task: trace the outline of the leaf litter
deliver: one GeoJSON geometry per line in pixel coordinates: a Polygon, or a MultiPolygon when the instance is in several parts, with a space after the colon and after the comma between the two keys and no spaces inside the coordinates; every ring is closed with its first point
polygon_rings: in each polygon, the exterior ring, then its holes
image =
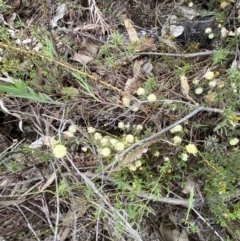
{"type": "MultiPolygon", "coordinates": [[[[56,4],[22,1],[11,1],[9,9],[1,12],[1,21],[7,30],[9,39],[23,50],[17,63],[11,63],[14,53],[6,49],[1,52],[1,63],[6,70],[2,70],[0,78],[6,84],[1,107],[4,114],[4,127],[1,131],[11,139],[16,138],[24,140],[23,155],[14,156],[14,150],[2,155],[6,171],[1,173],[1,181],[0,185],[2,193],[1,212],[3,216],[1,230],[7,240],[16,240],[16,234],[22,232],[23,240],[38,234],[42,241],[49,239],[56,240],[103,240],[106,235],[112,240],[149,240],[153,237],[169,241],[182,240],[203,240],[205,233],[198,230],[196,238],[181,220],[177,220],[178,208],[185,214],[188,210],[172,204],[164,199],[163,203],[151,201],[144,197],[154,215],[145,214],[138,226],[143,230],[138,230],[132,225],[123,206],[120,213],[112,204],[115,200],[108,193],[114,194],[115,187],[111,182],[111,175],[122,170],[135,161],[142,158],[147,159],[158,178],[160,166],[164,166],[165,160],[151,156],[152,148],[162,148],[163,154],[170,153],[169,141],[162,143],[158,140],[141,144],[122,158],[112,172],[103,174],[99,179],[86,179],[88,173],[96,175],[98,168],[108,164],[98,156],[98,148],[89,141],[92,137],[86,133],[87,126],[91,125],[113,136],[121,136],[120,132],[115,129],[119,121],[134,124],[145,123],[155,131],[168,126],[179,118],[180,113],[176,113],[177,106],[170,106],[168,101],[161,105],[157,103],[149,104],[139,101],[139,112],[134,112],[132,107],[138,88],[143,86],[148,91],[157,95],[158,100],[179,101],[191,106],[201,102],[192,90],[192,77],[186,74],[178,75],[174,83],[174,72],[177,66],[184,67],[179,57],[179,62],[164,55],[164,53],[182,54],[190,49],[189,42],[204,34],[200,23],[215,28],[214,17],[199,18],[194,9],[183,5],[179,6],[172,3],[160,4],[166,14],[149,14],[149,9],[154,9],[152,3],[142,1],[134,2],[134,12],[129,11],[128,6],[117,0],[107,6],[98,5],[95,1],[91,0],[87,2],[74,0],[75,6],[68,3],[56,4]],[[55,160],[42,139],[47,136],[57,136],[60,141],[72,143],[66,159],[55,160]],[[108,36],[114,30],[119,32],[123,38],[117,46],[113,47],[108,40],[108,36]],[[61,134],[71,122],[76,123],[79,127],[73,138],[61,134]],[[11,89],[16,77],[22,79],[25,95],[18,93],[19,89],[11,89]],[[7,224],[16,215],[19,221],[12,232],[12,227],[7,224]],[[151,52],[162,51],[163,58],[152,57],[151,52]],[[124,97],[129,98],[130,106],[124,106],[120,100],[124,97]],[[49,55],[41,62],[37,53],[43,52],[49,55]],[[73,75],[75,69],[85,71],[88,75],[73,75]],[[60,58],[61,66],[56,66],[50,58],[60,58]],[[146,35],[142,37],[136,25],[145,29],[146,35]],[[39,86],[32,82],[37,75],[41,80],[39,86]],[[129,13],[123,17],[123,25],[117,16],[125,12],[129,13]],[[153,75],[156,79],[157,86],[148,82],[153,75]],[[117,220],[122,230],[118,232],[114,229],[117,220]],[[12,64],[12,69],[8,68],[3,60],[12,64]],[[83,151],[83,147],[91,151],[91,156],[83,151]],[[107,13],[100,10],[109,8],[109,20],[107,13]],[[64,68],[70,63],[71,73],[64,68]],[[40,232],[47,225],[48,232],[40,232]],[[167,66],[167,71],[158,66],[167,66]],[[85,184],[90,188],[85,193],[85,184]],[[114,6],[121,6],[117,12],[114,6]],[[176,20],[169,22],[169,16],[176,20]],[[157,25],[157,31],[150,28],[157,25]],[[71,88],[76,92],[71,96],[71,88]],[[101,210],[95,218],[96,210],[101,210]],[[150,52],[143,56],[141,52],[150,52]],[[73,169],[78,162],[78,169],[73,169]],[[99,192],[98,187],[104,183],[99,192]],[[176,10],[174,18],[172,10],[176,10]],[[127,49],[131,53],[126,56],[127,49]],[[132,17],[126,17],[130,12],[132,17]],[[194,30],[189,34],[189,28],[194,30]],[[28,153],[24,148],[30,148],[28,153]],[[34,25],[32,32],[29,28],[34,25]],[[180,84],[181,92],[177,89],[180,84]],[[16,183],[15,188],[10,185],[16,183]],[[60,195],[62,189],[65,193],[60,195]],[[133,55],[130,48],[134,49],[133,55]],[[164,213],[159,215],[159,210],[164,213]],[[150,225],[148,221],[155,223],[150,225]]],[[[169,188],[174,186],[175,193],[163,191],[163,195],[178,196],[180,201],[184,201],[188,194],[177,190],[181,186],[169,179],[169,188]]],[[[222,40],[238,35],[238,28],[233,31],[222,28],[222,40]]],[[[200,219],[189,205],[188,222],[194,222],[200,219]]],[[[197,223],[196,228],[209,226],[205,218],[201,223],[197,223]]],[[[210,40],[200,39],[204,47],[210,46],[210,40]]],[[[223,239],[217,230],[208,235],[223,239]]],[[[237,57],[232,62],[233,68],[238,68],[237,57]]],[[[194,67],[203,64],[193,60],[194,67]]],[[[201,76],[201,68],[199,73],[191,72],[192,75],[201,76]]],[[[167,171],[177,172],[177,167],[167,171]]],[[[205,64],[210,65],[210,61],[205,64]]]]}

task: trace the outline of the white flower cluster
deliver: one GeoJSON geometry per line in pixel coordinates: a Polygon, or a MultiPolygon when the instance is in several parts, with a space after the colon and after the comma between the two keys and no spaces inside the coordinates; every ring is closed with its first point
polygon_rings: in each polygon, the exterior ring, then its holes
{"type": "Polygon", "coordinates": [[[208,38],[211,39],[215,38],[214,37],[214,33],[212,33],[212,29],[210,28],[206,28],[205,31],[206,34],[208,34],[208,38]]]}
{"type": "MultiPolygon", "coordinates": [[[[102,136],[102,134],[101,133],[96,131],[96,129],[92,127],[88,127],[87,130],[91,137],[94,141],[98,148],[98,153],[100,154],[104,157],[108,157],[114,153],[123,151],[126,147],[138,141],[139,140],[133,136],[135,135],[129,134],[125,134],[123,135],[119,138],[115,138],[111,136],[102,136]]],[[[124,122],[120,121],[117,126],[121,130],[127,131],[132,130],[136,133],[140,132],[143,128],[143,126],[139,124],[140,125],[135,125],[131,126],[129,123],[125,124],[124,122]]],[[[82,147],[82,151],[85,152],[87,151],[87,147],[82,147]]]]}
{"type": "Polygon", "coordinates": [[[172,133],[181,132],[182,132],[183,129],[181,125],[177,125],[169,131],[172,133]]]}

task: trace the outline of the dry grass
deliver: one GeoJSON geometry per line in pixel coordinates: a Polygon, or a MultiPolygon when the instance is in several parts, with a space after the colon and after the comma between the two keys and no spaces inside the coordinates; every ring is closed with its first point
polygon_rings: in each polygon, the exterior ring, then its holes
{"type": "MultiPolygon", "coordinates": [[[[1,66],[2,72],[0,79],[2,81],[0,123],[0,149],[1,153],[0,170],[0,234],[3,240],[74,240],[128,240],[163,240],[167,232],[185,231],[188,235],[184,240],[239,240],[239,169],[238,164],[239,146],[230,144],[234,138],[239,138],[238,120],[240,115],[238,93],[240,77],[238,67],[231,69],[231,63],[238,64],[237,37],[221,39],[217,24],[213,26],[215,38],[225,51],[220,53],[213,43],[203,38],[200,45],[164,34],[171,14],[179,14],[179,3],[170,1],[142,1],[124,4],[120,1],[111,2],[91,0],[53,3],[43,0],[32,5],[23,0],[21,6],[15,1],[0,4],[5,26],[0,27],[1,66]],[[157,40],[155,35],[140,39],[138,45],[131,43],[137,26],[151,28],[156,25],[163,36],[157,40]],[[204,76],[208,71],[213,71],[217,86],[209,86],[209,81],[204,76]],[[184,130],[176,134],[169,132],[176,126],[181,124],[184,130]],[[185,151],[188,144],[195,144],[197,153],[185,151]],[[24,84],[14,85],[14,79],[21,79],[24,84]],[[126,146],[123,150],[117,149],[119,142],[126,146]],[[183,192],[182,188],[190,185],[190,192],[183,192]],[[139,87],[144,88],[145,94],[139,96],[139,87]],[[182,154],[188,154],[188,161],[183,161],[182,154]],[[174,136],[181,139],[182,143],[175,143],[174,136]],[[66,147],[55,152],[56,145],[66,147]],[[88,127],[95,127],[95,134],[89,131],[88,127]],[[158,99],[152,101],[149,97],[150,93],[158,99]],[[110,156],[104,152],[104,148],[110,149],[110,156]],[[197,95],[197,88],[202,88],[203,92],[197,95]],[[189,195],[194,189],[194,201],[189,195]],[[127,141],[127,137],[134,137],[133,141],[127,141]],[[119,122],[124,122],[124,127],[120,128],[119,122]],[[125,16],[131,16],[132,24],[125,16]],[[168,222],[177,229],[169,228],[168,222]],[[101,138],[95,138],[96,131],[101,138]],[[70,128],[77,128],[71,133],[70,128]]],[[[234,4],[230,4],[224,9],[219,8],[220,1],[214,1],[212,6],[193,1],[197,8],[207,12],[215,10],[214,15],[237,29],[239,24],[228,15],[235,12],[234,4]]],[[[184,22],[182,16],[181,24],[191,25],[193,21],[184,22]]],[[[156,32],[148,30],[148,35],[156,32]]]]}

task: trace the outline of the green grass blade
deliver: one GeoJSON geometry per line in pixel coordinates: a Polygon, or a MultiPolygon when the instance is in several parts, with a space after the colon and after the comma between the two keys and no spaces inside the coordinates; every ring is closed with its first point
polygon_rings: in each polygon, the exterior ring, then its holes
{"type": "Polygon", "coordinates": [[[23,81],[19,80],[14,80],[14,85],[10,85],[0,84],[0,92],[5,92],[9,95],[13,97],[22,98],[28,99],[43,103],[57,104],[61,104],[60,103],[53,100],[47,95],[42,93],[38,93],[34,92],[34,90],[29,87],[27,87],[23,81]]]}

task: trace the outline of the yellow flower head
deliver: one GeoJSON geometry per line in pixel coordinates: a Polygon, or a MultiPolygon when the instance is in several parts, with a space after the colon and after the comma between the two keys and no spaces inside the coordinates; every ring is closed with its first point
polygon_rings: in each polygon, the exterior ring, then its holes
{"type": "Polygon", "coordinates": [[[182,138],[179,136],[174,136],[173,141],[175,144],[178,144],[182,142],[182,138]]]}
{"type": "Polygon", "coordinates": [[[52,149],[52,151],[55,157],[58,158],[62,158],[67,154],[67,150],[65,146],[61,144],[56,144],[52,149]]]}
{"type": "Polygon", "coordinates": [[[89,134],[91,134],[95,132],[96,130],[96,129],[92,127],[88,127],[87,130],[89,134]]]}
{"type": "Polygon", "coordinates": [[[183,128],[182,127],[181,125],[178,125],[174,127],[169,131],[172,133],[181,132],[183,128]]]}
{"type": "Polygon", "coordinates": [[[116,142],[118,143],[116,144],[115,148],[117,151],[121,151],[124,150],[125,146],[124,147],[124,143],[120,142],[116,142]]]}
{"type": "Polygon", "coordinates": [[[115,146],[117,144],[117,140],[113,138],[109,140],[111,141],[110,142],[112,146],[115,146]]]}
{"type": "Polygon", "coordinates": [[[87,147],[83,147],[80,149],[84,152],[87,152],[87,147]]]}
{"type": "Polygon", "coordinates": [[[100,142],[101,142],[102,145],[105,146],[108,144],[108,139],[105,137],[103,137],[100,142]]]}
{"type": "Polygon", "coordinates": [[[215,80],[213,80],[209,82],[209,86],[212,88],[213,88],[217,85],[217,81],[215,80]]]}
{"type": "Polygon", "coordinates": [[[133,165],[131,165],[128,167],[130,171],[134,171],[132,172],[136,171],[137,167],[136,166],[132,164],[133,165]]]}
{"type": "Polygon", "coordinates": [[[109,148],[103,148],[100,152],[104,157],[108,157],[109,156],[111,152],[109,148]]]}
{"type": "Polygon", "coordinates": [[[237,123],[240,119],[240,118],[235,115],[231,116],[228,116],[229,121],[234,122],[232,123],[237,123]]]}
{"type": "Polygon", "coordinates": [[[135,163],[136,168],[137,167],[141,167],[142,163],[141,160],[137,160],[135,163]]]}
{"type": "Polygon", "coordinates": [[[214,34],[212,33],[211,32],[208,36],[209,39],[213,39],[214,38],[214,34]]]}
{"type": "Polygon", "coordinates": [[[131,102],[131,99],[129,97],[125,96],[122,98],[123,105],[127,107],[129,107],[131,102]]]}
{"type": "Polygon", "coordinates": [[[120,129],[124,129],[125,128],[125,124],[123,122],[119,122],[118,125],[119,130],[120,129]]]}
{"type": "Polygon", "coordinates": [[[188,5],[190,8],[193,7],[193,2],[190,2],[188,5]]]}
{"type": "Polygon", "coordinates": [[[125,140],[129,143],[133,143],[134,141],[134,136],[130,134],[128,134],[125,139],[127,139],[125,140]]]}
{"type": "Polygon", "coordinates": [[[145,94],[145,89],[143,88],[138,88],[137,92],[137,96],[138,94],[140,96],[145,94]]]}
{"type": "Polygon", "coordinates": [[[136,130],[140,131],[141,130],[143,129],[143,126],[139,124],[139,125],[136,126],[136,130]]]}
{"type": "Polygon", "coordinates": [[[157,99],[155,94],[150,94],[147,98],[147,99],[149,102],[153,102],[157,100],[155,99],[157,99]]]}
{"type": "Polygon", "coordinates": [[[220,7],[221,9],[225,9],[226,7],[229,3],[225,1],[224,1],[220,3],[220,7]]]}
{"type": "Polygon", "coordinates": [[[181,158],[183,161],[187,161],[189,156],[188,155],[187,153],[183,153],[181,154],[181,158]]]}
{"type": "Polygon", "coordinates": [[[168,157],[164,157],[164,161],[167,162],[171,161],[170,160],[170,158],[168,157]]]}
{"type": "Polygon", "coordinates": [[[74,125],[70,125],[68,129],[69,132],[75,133],[77,130],[76,126],[74,125]]]}
{"type": "Polygon", "coordinates": [[[57,140],[56,142],[55,137],[45,136],[44,139],[43,143],[44,141],[44,145],[51,147],[57,144],[57,140]]]}
{"type": "Polygon", "coordinates": [[[203,88],[201,87],[199,87],[195,89],[195,93],[198,95],[199,95],[203,92],[203,88]]]}
{"type": "Polygon", "coordinates": [[[196,155],[198,151],[197,147],[193,144],[188,144],[185,148],[188,153],[191,154],[196,155]]]}
{"type": "Polygon", "coordinates": [[[133,112],[137,112],[139,110],[139,106],[135,105],[134,104],[131,108],[131,109],[133,112]]]}
{"type": "Polygon", "coordinates": [[[204,77],[208,80],[212,80],[214,77],[214,72],[210,71],[209,71],[205,73],[204,77]]]}
{"type": "Polygon", "coordinates": [[[205,31],[206,34],[210,34],[212,31],[212,29],[210,28],[206,28],[205,31]]]}
{"type": "Polygon", "coordinates": [[[195,85],[199,84],[200,80],[199,79],[195,79],[191,82],[195,85]]]}
{"type": "Polygon", "coordinates": [[[130,123],[126,123],[128,124],[125,124],[124,128],[128,130],[130,127],[130,123]]]}
{"type": "Polygon", "coordinates": [[[98,140],[102,139],[102,135],[100,133],[96,132],[94,135],[94,139],[97,140],[98,140]]]}
{"type": "Polygon", "coordinates": [[[238,138],[234,138],[230,140],[229,143],[229,144],[233,146],[238,144],[239,140],[238,138]]]}

